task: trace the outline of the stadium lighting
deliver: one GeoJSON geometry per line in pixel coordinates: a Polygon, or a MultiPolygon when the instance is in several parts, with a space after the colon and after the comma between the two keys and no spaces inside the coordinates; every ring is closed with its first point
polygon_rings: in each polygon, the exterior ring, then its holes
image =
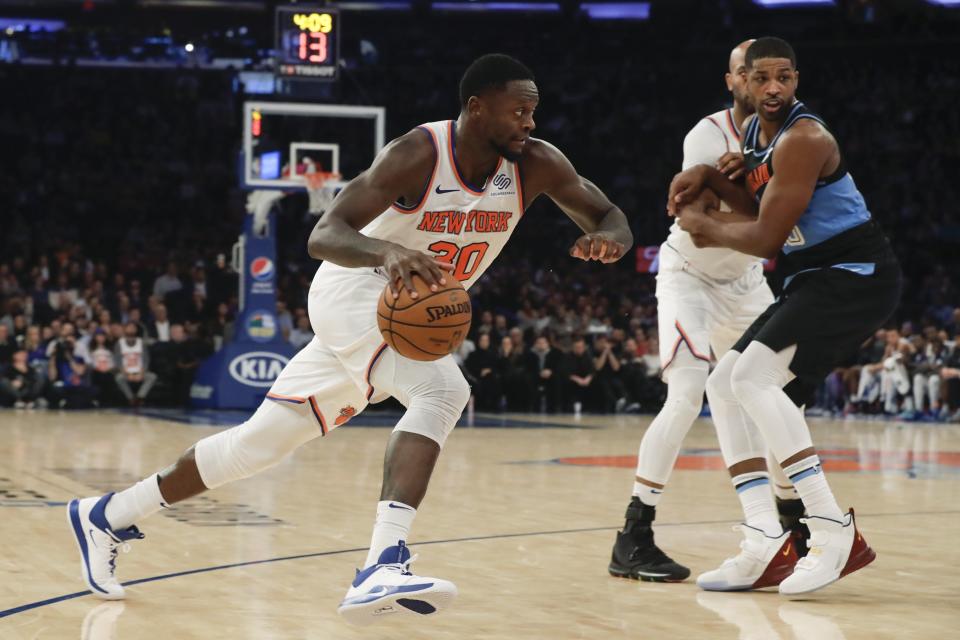
{"type": "Polygon", "coordinates": [[[507,12],[511,11],[520,12],[560,12],[560,5],[556,3],[510,2],[479,2],[464,4],[453,2],[432,2],[432,8],[437,11],[458,12],[507,12]]]}
{"type": "Polygon", "coordinates": [[[189,53],[193,52],[195,47],[194,47],[193,43],[187,43],[184,47],[185,51],[189,53]]]}
{"type": "Polygon", "coordinates": [[[592,2],[581,4],[581,9],[587,14],[590,19],[597,20],[648,20],[650,17],[650,2],[627,2],[599,3],[592,2]]]}
{"type": "Polygon", "coordinates": [[[836,6],[835,0],[753,0],[754,4],[766,8],[801,7],[826,6],[836,6]]]}

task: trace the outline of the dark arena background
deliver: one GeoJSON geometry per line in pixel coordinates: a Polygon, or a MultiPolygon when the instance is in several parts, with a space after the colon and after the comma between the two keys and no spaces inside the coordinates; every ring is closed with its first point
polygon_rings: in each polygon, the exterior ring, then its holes
{"type": "MultiPolygon", "coordinates": [[[[940,638],[957,627],[960,436],[960,3],[953,0],[480,1],[368,0],[290,4],[259,0],[8,0],[0,5],[0,526],[6,550],[0,562],[0,638],[629,638],[940,638]],[[841,507],[856,502],[858,523],[879,556],[873,566],[806,600],[762,592],[723,594],[700,591],[696,585],[619,581],[607,574],[610,550],[633,479],[640,439],[665,402],[655,289],[660,247],[668,235],[667,188],[682,164],[684,135],[704,116],[729,106],[728,57],[738,42],[773,35],[793,44],[801,76],[797,96],[830,125],[851,175],[902,264],[905,286],[895,315],[819,386],[804,412],[841,507]],[[384,144],[423,123],[458,117],[460,76],[475,58],[494,51],[514,56],[533,70],[540,96],[534,135],[555,145],[626,214],[636,244],[614,265],[576,260],[568,252],[582,231],[545,195],[529,206],[502,253],[469,292],[474,316],[469,335],[453,356],[472,388],[469,402],[440,459],[410,543],[425,556],[417,568],[455,581],[461,591],[456,606],[435,619],[399,618],[370,629],[351,628],[336,616],[337,603],[363,561],[380,480],[383,445],[405,408],[395,399],[340,414],[350,425],[306,446],[265,474],[174,506],[144,526],[148,539],[120,561],[127,600],[105,604],[86,591],[62,511],[71,498],[120,490],[171,463],[196,440],[247,420],[288,360],[315,337],[307,311],[309,287],[319,263],[307,254],[307,238],[341,187],[367,167],[384,144]],[[134,344],[142,367],[127,365],[134,344]]],[[[658,544],[697,574],[715,567],[737,544],[729,529],[740,517],[706,402],[683,446],[657,520],[658,544]]],[[[763,268],[775,294],[782,280],[772,259],[763,268]]]]}

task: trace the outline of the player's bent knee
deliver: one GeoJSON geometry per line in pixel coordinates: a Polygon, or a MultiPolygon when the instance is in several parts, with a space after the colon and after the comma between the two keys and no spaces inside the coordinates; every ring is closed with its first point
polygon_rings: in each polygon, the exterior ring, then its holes
{"type": "Polygon", "coordinates": [[[321,432],[309,415],[301,408],[282,405],[267,400],[247,422],[199,441],[195,447],[195,459],[202,481],[207,488],[213,488],[254,475],[277,464],[302,444],[319,436],[321,432]]]}
{"type": "Polygon", "coordinates": [[[448,377],[435,387],[417,394],[410,398],[406,412],[396,426],[394,430],[420,434],[433,440],[442,448],[447,438],[456,425],[470,397],[470,387],[462,375],[448,377]]]}
{"type": "Polygon", "coordinates": [[[706,386],[706,392],[709,400],[714,403],[719,402],[736,402],[736,397],[733,391],[731,383],[731,376],[733,369],[741,354],[731,350],[726,353],[720,360],[714,370],[707,379],[706,386]]]}
{"type": "Polygon", "coordinates": [[[747,402],[757,394],[774,388],[781,389],[794,378],[789,369],[789,365],[796,351],[796,344],[775,353],[770,347],[755,341],[749,345],[742,355],[734,364],[730,373],[730,386],[738,402],[742,403],[747,402]]]}

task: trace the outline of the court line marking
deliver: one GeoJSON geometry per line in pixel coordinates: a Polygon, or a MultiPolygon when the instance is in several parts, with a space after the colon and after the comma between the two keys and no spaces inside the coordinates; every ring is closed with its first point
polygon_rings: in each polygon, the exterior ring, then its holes
{"type": "MultiPolygon", "coordinates": [[[[121,584],[129,586],[203,573],[291,560],[298,560],[367,551],[367,547],[302,554],[205,567],[127,581],[121,584]]],[[[504,534],[499,534],[417,542],[414,546],[423,546],[440,544],[540,536],[615,530],[620,529],[618,525],[614,526],[593,527],[504,534]]],[[[0,611],[0,619],[24,612],[93,594],[90,590],[71,593],[26,604],[0,611]]],[[[948,511],[927,511],[892,513],[857,514],[858,519],[880,517],[910,517],[920,515],[960,515],[960,509],[948,511]]],[[[692,526],[730,524],[731,520],[712,520],[687,522],[661,523],[658,527],[692,526]]]]}

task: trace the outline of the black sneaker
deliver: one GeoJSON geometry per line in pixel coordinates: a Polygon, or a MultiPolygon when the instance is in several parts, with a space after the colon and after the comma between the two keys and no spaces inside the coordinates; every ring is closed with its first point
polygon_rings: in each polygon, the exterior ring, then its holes
{"type": "Polygon", "coordinates": [[[627,510],[625,527],[618,532],[608,570],[612,576],[652,582],[677,582],[685,580],[690,574],[690,570],[674,561],[656,546],[651,525],[655,517],[655,508],[642,504],[637,497],[633,497],[627,510]]]}
{"type": "Polygon", "coordinates": [[[807,525],[800,520],[806,517],[805,508],[800,499],[787,500],[777,497],[776,502],[781,525],[785,531],[790,531],[798,557],[802,558],[807,555],[808,549],[807,542],[811,536],[807,525]]]}

